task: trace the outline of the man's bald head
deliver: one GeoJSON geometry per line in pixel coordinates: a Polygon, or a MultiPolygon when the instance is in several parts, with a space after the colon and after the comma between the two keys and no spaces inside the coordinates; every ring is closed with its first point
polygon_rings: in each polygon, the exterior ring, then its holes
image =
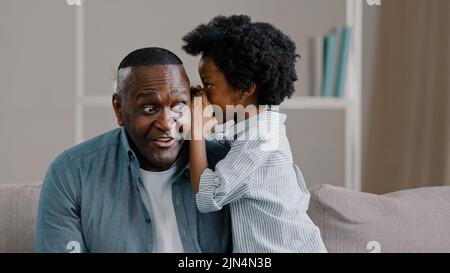
{"type": "Polygon", "coordinates": [[[121,62],[118,67],[117,82],[117,93],[121,94],[125,91],[126,87],[131,75],[131,68],[141,66],[153,66],[176,65],[183,65],[183,64],[179,57],[170,51],[169,50],[157,47],[149,47],[147,48],[138,49],[128,54],[121,62]]]}

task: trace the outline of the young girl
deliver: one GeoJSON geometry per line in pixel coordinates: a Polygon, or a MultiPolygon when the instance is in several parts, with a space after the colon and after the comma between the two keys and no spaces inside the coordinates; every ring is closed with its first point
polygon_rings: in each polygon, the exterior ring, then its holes
{"type": "Polygon", "coordinates": [[[297,80],[295,69],[296,58],[295,45],[286,35],[268,23],[253,23],[248,16],[218,16],[206,25],[201,25],[183,38],[185,42],[183,49],[193,55],[203,55],[199,64],[199,72],[204,88],[196,91],[194,95],[201,95],[211,103],[220,107],[224,116],[216,117],[225,122],[232,121],[237,123],[226,132],[231,133],[230,150],[226,157],[217,164],[214,171],[208,168],[204,140],[190,140],[190,168],[193,188],[198,209],[204,213],[219,210],[225,205],[229,204],[232,220],[233,252],[326,252],[319,230],[306,214],[309,202],[309,194],[300,171],[293,161],[284,123],[286,115],[272,110],[270,106],[279,105],[286,97],[290,97],[294,91],[293,83],[297,80]],[[231,107],[242,106],[236,115],[227,111],[231,107]],[[243,113],[244,108],[257,110],[243,113]],[[263,109],[259,105],[269,105],[263,109]]]}

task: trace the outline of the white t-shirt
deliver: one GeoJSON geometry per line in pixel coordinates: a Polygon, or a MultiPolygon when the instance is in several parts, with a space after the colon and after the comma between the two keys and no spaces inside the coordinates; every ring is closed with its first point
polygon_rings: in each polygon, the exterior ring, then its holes
{"type": "Polygon", "coordinates": [[[172,199],[172,178],[176,171],[176,165],[167,170],[160,172],[152,172],[140,169],[141,180],[142,182],[140,193],[146,207],[152,217],[153,233],[153,252],[158,253],[183,253],[184,251],[181,241],[172,199]]]}

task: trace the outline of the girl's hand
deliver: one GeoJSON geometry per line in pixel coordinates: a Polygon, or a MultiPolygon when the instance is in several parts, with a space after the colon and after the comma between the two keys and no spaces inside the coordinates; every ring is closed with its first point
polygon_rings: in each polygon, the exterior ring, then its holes
{"type": "Polygon", "coordinates": [[[213,109],[211,104],[207,97],[206,92],[198,85],[191,88],[191,97],[192,101],[191,106],[191,140],[200,140],[204,137],[209,139],[212,135],[214,128],[217,124],[217,119],[213,115],[213,109]]]}
{"type": "Polygon", "coordinates": [[[195,96],[200,92],[202,91],[202,87],[199,85],[195,85],[197,86],[192,86],[190,87],[190,91],[191,97],[195,96]]]}
{"type": "Polygon", "coordinates": [[[202,107],[203,109],[207,107],[207,106],[211,104],[210,101],[209,101],[205,91],[204,91],[200,85],[196,85],[198,86],[193,86],[190,88],[191,94],[191,98],[193,99],[196,97],[201,97],[202,99],[202,107]]]}

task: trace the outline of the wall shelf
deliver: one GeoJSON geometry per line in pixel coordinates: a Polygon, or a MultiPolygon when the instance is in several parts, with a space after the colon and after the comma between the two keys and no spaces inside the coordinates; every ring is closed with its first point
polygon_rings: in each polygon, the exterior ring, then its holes
{"type": "Polygon", "coordinates": [[[289,99],[284,101],[280,106],[281,109],[291,110],[304,109],[347,109],[352,106],[352,100],[345,98],[323,97],[312,97],[305,96],[301,97],[293,97],[289,99]]]}

